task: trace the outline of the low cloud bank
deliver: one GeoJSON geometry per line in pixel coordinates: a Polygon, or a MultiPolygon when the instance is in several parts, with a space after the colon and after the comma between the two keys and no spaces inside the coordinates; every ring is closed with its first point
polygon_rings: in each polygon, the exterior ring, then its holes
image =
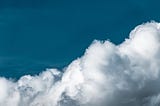
{"type": "Polygon", "coordinates": [[[125,40],[122,44],[116,45],[108,41],[101,41],[95,40],[86,51],[82,57],[75,60],[67,67],[62,71],[55,69],[48,69],[37,76],[32,76],[28,75],[22,76],[17,82],[4,78],[0,77],[0,106],[156,106],[160,105],[160,24],[155,22],[150,22],[138,26],[130,33],[129,38],[125,40]]]}

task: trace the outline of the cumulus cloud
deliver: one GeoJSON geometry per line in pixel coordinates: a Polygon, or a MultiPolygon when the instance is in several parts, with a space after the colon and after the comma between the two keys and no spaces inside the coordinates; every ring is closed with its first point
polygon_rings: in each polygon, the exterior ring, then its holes
{"type": "Polygon", "coordinates": [[[116,45],[108,41],[101,41],[95,40],[86,51],[83,56],[75,60],[67,67],[63,70],[52,69],[48,69],[40,74],[36,76],[26,75],[21,77],[18,81],[14,81],[4,78],[0,77],[0,106],[156,106],[160,105],[160,24],[155,22],[150,22],[138,26],[130,33],[129,38],[119,45],[116,45]]]}

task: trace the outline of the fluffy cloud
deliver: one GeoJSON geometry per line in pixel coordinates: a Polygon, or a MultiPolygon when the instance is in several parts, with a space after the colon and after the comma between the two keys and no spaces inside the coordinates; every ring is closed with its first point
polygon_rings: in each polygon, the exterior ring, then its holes
{"type": "Polygon", "coordinates": [[[22,76],[18,81],[14,81],[4,78],[0,77],[0,106],[156,106],[160,105],[160,23],[152,22],[137,26],[130,34],[129,39],[126,39],[121,45],[116,45],[108,41],[97,41],[96,39],[86,51],[82,57],[75,60],[67,67],[60,71],[56,69],[48,69],[37,76],[29,76],[31,75],[22,76]]]}

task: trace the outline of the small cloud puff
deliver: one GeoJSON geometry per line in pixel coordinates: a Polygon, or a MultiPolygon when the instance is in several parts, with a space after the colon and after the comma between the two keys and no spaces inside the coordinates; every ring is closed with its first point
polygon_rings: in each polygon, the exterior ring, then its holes
{"type": "Polygon", "coordinates": [[[23,76],[17,81],[12,81],[8,79],[0,77],[0,106],[156,106],[160,105],[160,52],[160,23],[152,22],[137,26],[130,34],[129,39],[126,39],[122,44],[116,45],[108,41],[101,41],[95,40],[91,45],[86,51],[82,57],[75,60],[67,67],[62,71],[55,69],[48,69],[37,76],[31,76],[29,75],[23,76]]]}

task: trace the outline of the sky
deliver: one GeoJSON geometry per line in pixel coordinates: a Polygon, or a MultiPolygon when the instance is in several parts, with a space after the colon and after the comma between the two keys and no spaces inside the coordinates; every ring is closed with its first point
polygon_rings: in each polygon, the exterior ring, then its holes
{"type": "Polygon", "coordinates": [[[160,104],[160,46],[160,11],[159,0],[125,0],[121,1],[111,0],[69,0],[65,1],[61,0],[1,0],[0,3],[0,106],[159,106],[160,104]]]}
{"type": "Polygon", "coordinates": [[[112,0],[67,0],[27,0],[1,0],[0,3],[0,64],[0,76],[10,77],[14,78],[18,78],[23,75],[28,74],[32,74],[32,75],[40,73],[41,71],[51,67],[62,68],[70,64],[70,62],[79,57],[82,56],[86,49],[95,39],[102,40],[109,40],[116,44],[121,43],[126,38],[128,38],[129,33],[134,27],[138,25],[152,20],[159,21],[159,15],[160,17],[159,9],[160,9],[158,0],[147,0],[143,1],[135,0],[126,0],[122,1],[112,0]]]}

